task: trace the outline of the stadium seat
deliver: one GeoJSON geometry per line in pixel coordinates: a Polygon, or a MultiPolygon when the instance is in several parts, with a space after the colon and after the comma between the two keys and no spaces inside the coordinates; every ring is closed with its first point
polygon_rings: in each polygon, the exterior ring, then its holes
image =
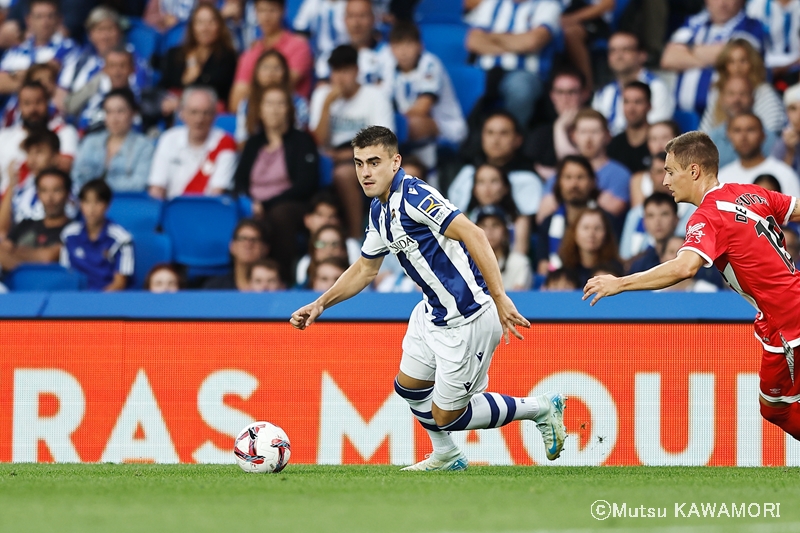
{"type": "Polygon", "coordinates": [[[187,23],[183,22],[176,25],[165,33],[161,38],[160,47],[160,52],[163,56],[169,49],[183,44],[185,36],[187,23]]]}
{"type": "Polygon", "coordinates": [[[465,117],[469,116],[470,113],[477,102],[483,95],[485,91],[486,77],[485,71],[477,67],[463,65],[448,65],[447,70],[452,82],[455,91],[465,117]]]}
{"type": "Polygon", "coordinates": [[[135,49],[137,56],[149,62],[158,49],[161,36],[158,32],[146,24],[139,18],[130,18],[130,28],[127,33],[127,40],[135,49]]]}
{"type": "Polygon", "coordinates": [[[167,263],[172,261],[172,243],[168,235],[151,232],[140,232],[134,235],[134,256],[135,266],[134,275],[130,287],[136,289],[141,289],[145,279],[151,268],[159,263],[167,263]]]}
{"type": "Polygon", "coordinates": [[[107,214],[109,218],[127,230],[133,233],[142,232],[153,232],[160,225],[164,202],[151,197],[146,193],[115,193],[107,214]]]}
{"type": "Polygon", "coordinates": [[[429,23],[462,23],[463,9],[462,0],[421,0],[417,6],[415,12],[415,19],[418,24],[429,23]]]}
{"type": "Polygon", "coordinates": [[[680,127],[682,133],[695,130],[699,127],[700,119],[699,115],[692,111],[676,110],[673,117],[680,127]]]}
{"type": "Polygon", "coordinates": [[[468,57],[468,53],[465,43],[469,27],[463,24],[441,23],[428,23],[419,25],[422,37],[422,41],[426,50],[434,54],[446,65],[463,65],[467,63],[468,57]]]}
{"type": "Polygon", "coordinates": [[[172,241],[174,261],[194,269],[195,274],[218,271],[227,268],[229,263],[229,253],[228,246],[239,217],[239,212],[236,200],[227,196],[208,197],[204,196],[180,196],[166,203],[164,212],[162,228],[172,241]]]}
{"type": "Polygon", "coordinates": [[[86,280],[83,275],[73,270],[69,270],[57,264],[22,264],[6,276],[5,282],[11,291],[77,291],[86,288],[86,280]]]}
{"type": "Polygon", "coordinates": [[[319,169],[320,175],[319,184],[321,188],[331,186],[333,182],[333,170],[334,164],[332,158],[328,156],[320,154],[319,159],[319,169]]]}
{"type": "Polygon", "coordinates": [[[234,137],[236,130],[236,115],[234,114],[226,113],[218,115],[215,121],[215,126],[223,130],[234,137]]]}

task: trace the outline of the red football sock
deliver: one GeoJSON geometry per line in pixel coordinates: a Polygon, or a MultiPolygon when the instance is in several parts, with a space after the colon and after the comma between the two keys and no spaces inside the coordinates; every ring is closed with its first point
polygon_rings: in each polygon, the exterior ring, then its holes
{"type": "Polygon", "coordinates": [[[787,407],[781,407],[779,408],[767,406],[761,403],[760,408],[761,413],[764,418],[777,426],[797,440],[800,440],[800,404],[794,403],[787,407]]]}

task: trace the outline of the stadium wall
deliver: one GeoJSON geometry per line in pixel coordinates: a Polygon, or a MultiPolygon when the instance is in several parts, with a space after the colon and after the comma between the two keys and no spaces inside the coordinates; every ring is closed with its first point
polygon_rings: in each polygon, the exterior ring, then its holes
{"type": "MultiPolygon", "coordinates": [[[[0,297],[0,336],[3,348],[0,360],[0,462],[233,462],[232,443],[236,432],[255,419],[265,419],[284,427],[292,441],[292,462],[332,464],[365,463],[411,464],[430,451],[426,436],[392,388],[407,316],[418,297],[363,295],[330,311],[329,318],[300,333],[285,323],[289,313],[312,295],[293,293],[279,296],[191,293],[179,295],[35,294],[0,297]],[[10,303],[18,315],[28,311],[28,318],[11,318],[10,303]]],[[[535,321],[525,341],[501,345],[492,364],[490,389],[515,395],[535,395],[554,388],[570,395],[566,420],[570,436],[561,460],[547,462],[538,432],[532,423],[514,423],[498,430],[453,434],[473,463],[583,465],[800,465],[800,445],[760,419],[757,400],[759,347],[751,329],[753,311],[733,295],[633,294],[602,302],[592,309],[577,294],[527,294],[514,296],[524,314],[535,321]]]]}

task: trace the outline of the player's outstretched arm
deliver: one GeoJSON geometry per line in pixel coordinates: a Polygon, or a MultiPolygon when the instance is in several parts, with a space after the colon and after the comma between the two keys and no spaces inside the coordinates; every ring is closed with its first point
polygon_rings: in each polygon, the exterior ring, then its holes
{"type": "Polygon", "coordinates": [[[618,278],[611,275],[604,275],[591,278],[584,287],[584,294],[582,299],[586,300],[594,295],[589,305],[594,306],[601,298],[618,294],[622,292],[641,290],[655,290],[671,286],[686,279],[692,278],[705,263],[704,259],[698,254],[690,250],[684,250],[674,259],[661,264],[646,271],[618,278]]]}
{"type": "Polygon", "coordinates": [[[464,214],[458,214],[444,232],[446,237],[463,242],[473,260],[482,274],[491,295],[496,305],[501,323],[504,331],[505,342],[509,343],[509,333],[523,340],[522,334],[517,331],[516,326],[530,327],[530,323],[517,310],[513,302],[506,294],[503,286],[502,277],[497,261],[483,230],[474,224],[464,214]]]}
{"type": "Polygon", "coordinates": [[[371,283],[377,275],[384,258],[368,259],[362,256],[342,274],[332,287],[313,302],[299,309],[292,314],[290,322],[293,327],[302,330],[311,325],[322,313],[326,309],[359,293],[371,283]]]}

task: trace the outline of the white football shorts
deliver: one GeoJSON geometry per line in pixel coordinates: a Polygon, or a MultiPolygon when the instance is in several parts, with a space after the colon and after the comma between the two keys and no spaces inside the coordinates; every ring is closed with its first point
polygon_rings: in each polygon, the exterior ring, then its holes
{"type": "Polygon", "coordinates": [[[465,325],[447,328],[434,325],[425,317],[425,302],[421,301],[414,309],[409,320],[409,325],[402,344],[403,353],[400,365],[401,372],[415,379],[434,382],[433,402],[443,410],[457,410],[466,406],[473,395],[484,392],[488,385],[488,371],[493,354],[502,336],[502,329],[496,308],[493,302],[475,319],[465,325]]]}

